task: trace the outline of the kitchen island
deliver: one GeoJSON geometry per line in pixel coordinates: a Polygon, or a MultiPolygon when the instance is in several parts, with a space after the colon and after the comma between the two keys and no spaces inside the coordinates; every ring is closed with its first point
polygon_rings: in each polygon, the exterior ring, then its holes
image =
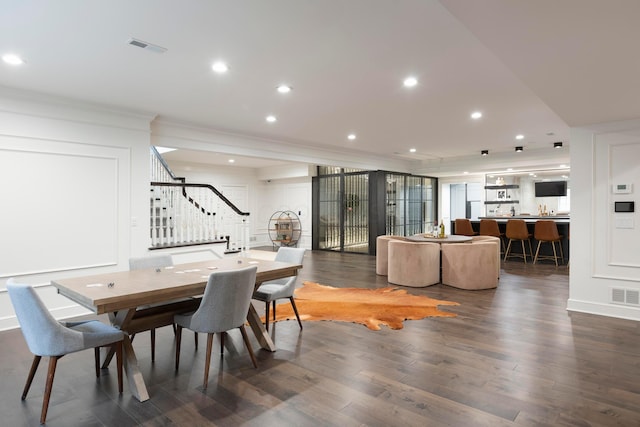
{"type": "MultiPolygon", "coordinates": [[[[568,239],[570,224],[570,217],[567,215],[546,215],[542,216],[532,215],[518,215],[514,216],[499,216],[481,217],[477,220],[470,220],[475,233],[479,233],[480,223],[480,219],[493,219],[497,221],[500,231],[505,234],[506,228],[506,224],[509,219],[520,219],[524,220],[530,233],[532,234],[531,242],[534,254],[538,243],[536,239],[533,237],[535,224],[537,220],[551,220],[555,221],[558,228],[558,232],[562,237],[561,243],[564,257],[563,262],[565,265],[569,259],[569,243],[568,239]]],[[[552,255],[552,249],[550,244],[543,244],[540,249],[540,255],[552,255]]],[[[451,226],[452,234],[455,234],[455,220],[451,220],[451,226]]],[[[512,251],[517,252],[520,250],[518,245],[513,245],[512,251]]],[[[508,241],[505,236],[505,245],[508,241]]]]}

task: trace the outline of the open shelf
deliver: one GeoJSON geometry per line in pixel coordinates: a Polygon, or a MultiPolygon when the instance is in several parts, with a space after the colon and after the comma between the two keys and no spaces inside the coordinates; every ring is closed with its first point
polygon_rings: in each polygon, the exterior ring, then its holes
{"type": "Polygon", "coordinates": [[[298,216],[292,211],[277,211],[270,217],[268,228],[270,239],[275,246],[297,246],[301,236],[301,224],[298,216]]]}

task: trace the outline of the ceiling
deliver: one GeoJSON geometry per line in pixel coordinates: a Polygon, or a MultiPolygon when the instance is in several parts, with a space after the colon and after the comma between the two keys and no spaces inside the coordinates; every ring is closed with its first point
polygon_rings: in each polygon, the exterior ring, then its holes
{"type": "Polygon", "coordinates": [[[501,0],[314,0],[193,0],[185,3],[168,0],[112,0],[108,2],[82,2],[70,0],[1,0],[0,5],[0,54],[15,52],[27,61],[18,67],[0,63],[0,85],[156,115],[158,119],[181,122],[232,134],[286,143],[293,150],[314,147],[406,160],[420,170],[448,161],[480,158],[480,150],[489,149],[489,157],[515,163],[514,146],[525,146],[518,160],[559,157],[552,142],[564,141],[564,157],[568,158],[569,130],[573,126],[640,117],[640,60],[636,44],[640,37],[640,2],[633,0],[547,0],[525,1],[501,0]],[[127,44],[131,37],[168,49],[162,54],[127,44]],[[221,76],[210,69],[215,60],[225,60],[231,69],[221,76]],[[411,89],[403,86],[404,78],[414,75],[419,83],[411,89]],[[287,94],[279,94],[275,88],[283,82],[294,88],[287,94]],[[469,118],[474,110],[484,113],[479,121],[469,118]],[[278,117],[274,124],[264,120],[269,113],[278,117]],[[357,134],[356,140],[347,140],[349,132],[357,134]]]}
{"type": "Polygon", "coordinates": [[[162,153],[162,157],[170,164],[175,164],[175,162],[190,163],[196,163],[210,165],[221,165],[231,166],[235,165],[247,168],[255,168],[278,167],[283,166],[289,163],[285,161],[246,156],[224,154],[216,152],[211,152],[200,150],[194,150],[176,149],[178,150],[162,153]]]}

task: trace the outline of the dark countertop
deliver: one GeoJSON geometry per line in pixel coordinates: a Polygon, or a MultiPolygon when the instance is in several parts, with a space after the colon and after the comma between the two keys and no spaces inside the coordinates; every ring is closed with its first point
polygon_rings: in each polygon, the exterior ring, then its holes
{"type": "Polygon", "coordinates": [[[479,219],[494,219],[499,222],[505,222],[511,219],[521,219],[526,221],[524,222],[534,222],[538,220],[553,220],[559,223],[569,223],[571,218],[567,215],[540,216],[528,215],[517,215],[515,216],[499,216],[483,217],[479,217],[479,219]]]}

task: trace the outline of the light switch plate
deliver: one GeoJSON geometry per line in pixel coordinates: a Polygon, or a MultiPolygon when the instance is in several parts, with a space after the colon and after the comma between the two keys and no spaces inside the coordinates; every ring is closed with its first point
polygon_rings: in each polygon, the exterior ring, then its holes
{"type": "Polygon", "coordinates": [[[615,221],[615,227],[619,229],[633,229],[634,227],[634,219],[632,218],[616,218],[615,221]]]}

